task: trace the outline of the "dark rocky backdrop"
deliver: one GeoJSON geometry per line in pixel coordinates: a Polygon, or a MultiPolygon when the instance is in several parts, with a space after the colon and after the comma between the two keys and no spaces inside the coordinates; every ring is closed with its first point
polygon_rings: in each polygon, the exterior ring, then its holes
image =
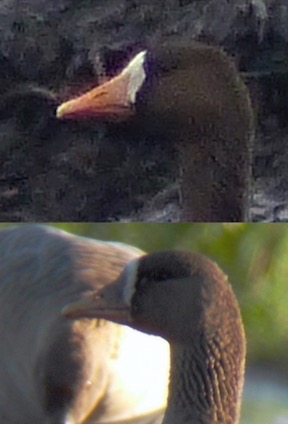
{"type": "Polygon", "coordinates": [[[121,128],[109,128],[90,122],[59,122],[54,116],[57,103],[96,84],[104,74],[112,75],[124,65],[131,56],[149,43],[170,37],[188,40],[198,40],[222,46],[234,59],[250,89],[257,118],[257,131],[254,151],[252,216],[253,220],[284,221],[288,219],[287,201],[288,173],[287,135],[288,57],[288,0],[85,0],[1,0],[0,8],[0,221],[100,221],[126,219],[170,221],[178,218],[177,170],[173,148],[160,140],[136,139],[121,132],[121,128]]]}

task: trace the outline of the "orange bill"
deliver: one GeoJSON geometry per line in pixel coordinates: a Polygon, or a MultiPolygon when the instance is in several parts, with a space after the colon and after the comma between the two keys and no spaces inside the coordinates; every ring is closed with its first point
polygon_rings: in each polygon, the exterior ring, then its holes
{"type": "Polygon", "coordinates": [[[136,95],[143,83],[146,76],[143,65],[146,52],[139,52],[121,73],[112,79],[89,91],[80,96],[63,103],[57,109],[57,117],[61,119],[74,119],[88,117],[94,117],[103,120],[125,120],[134,114],[134,106],[136,95]]]}

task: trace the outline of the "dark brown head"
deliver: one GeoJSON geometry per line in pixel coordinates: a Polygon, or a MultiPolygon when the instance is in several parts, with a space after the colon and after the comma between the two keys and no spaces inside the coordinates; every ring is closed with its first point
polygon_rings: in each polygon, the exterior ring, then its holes
{"type": "Polygon", "coordinates": [[[93,297],[88,298],[82,303],[69,305],[64,311],[65,315],[72,317],[98,317],[129,325],[141,331],[161,336],[171,342],[190,343],[196,334],[204,333],[209,336],[225,327],[225,333],[229,329],[233,334],[233,326],[242,329],[240,313],[235,297],[225,275],[216,264],[203,256],[189,252],[175,251],[165,251],[144,256],[131,262],[126,266],[118,279],[93,297]]]}

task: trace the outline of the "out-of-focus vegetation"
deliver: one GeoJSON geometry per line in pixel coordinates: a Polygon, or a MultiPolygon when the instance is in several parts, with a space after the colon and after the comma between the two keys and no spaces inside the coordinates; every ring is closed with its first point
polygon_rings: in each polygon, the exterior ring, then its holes
{"type": "Polygon", "coordinates": [[[266,362],[273,363],[282,368],[286,368],[288,344],[288,249],[288,224],[169,224],[125,223],[98,224],[70,223],[68,224],[51,224],[73,233],[105,240],[115,240],[134,245],[146,251],[150,252],[162,249],[181,248],[200,252],[207,255],[218,263],[228,275],[240,303],[248,340],[248,361],[266,362]]]}

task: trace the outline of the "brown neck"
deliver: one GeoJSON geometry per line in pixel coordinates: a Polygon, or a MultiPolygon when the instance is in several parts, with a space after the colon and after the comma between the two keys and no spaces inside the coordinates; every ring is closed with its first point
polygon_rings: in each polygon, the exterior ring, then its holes
{"type": "Polygon", "coordinates": [[[246,145],[242,145],[240,140],[229,140],[223,144],[218,140],[211,138],[203,142],[198,134],[193,142],[187,143],[183,142],[181,151],[179,152],[180,168],[180,200],[182,213],[181,220],[185,221],[204,222],[239,222],[248,220],[248,210],[250,195],[250,159],[249,152],[246,145]],[[209,146],[214,145],[212,153],[209,146]]]}
{"type": "Polygon", "coordinates": [[[168,404],[164,419],[163,424],[193,424],[197,423],[202,424],[234,424],[238,423],[240,403],[240,397],[242,392],[244,368],[244,353],[243,346],[239,346],[238,356],[233,352],[220,352],[221,346],[217,341],[209,343],[200,340],[190,345],[170,345],[171,353],[171,363],[169,393],[168,404]]]}
{"type": "Polygon", "coordinates": [[[176,141],[179,146],[183,220],[195,221],[222,222],[244,221],[248,219],[247,212],[249,206],[251,169],[251,148],[253,137],[253,116],[248,93],[246,88],[231,65],[227,63],[222,70],[224,58],[219,54],[219,74],[227,80],[222,80],[220,76],[214,78],[210,75],[199,79],[199,75],[193,77],[198,79],[192,85],[191,96],[195,98],[195,104],[191,105],[190,112],[188,106],[183,116],[182,129],[179,133],[176,141]],[[207,86],[200,86],[201,82],[207,86]]]}

